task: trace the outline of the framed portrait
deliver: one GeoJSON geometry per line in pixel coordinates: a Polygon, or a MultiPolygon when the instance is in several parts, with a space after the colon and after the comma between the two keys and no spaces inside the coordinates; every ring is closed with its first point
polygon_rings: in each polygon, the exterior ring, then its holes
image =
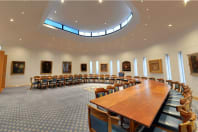
{"type": "Polygon", "coordinates": [[[150,73],[159,73],[159,74],[163,73],[162,64],[162,59],[157,59],[155,60],[149,60],[149,69],[150,73]]]}
{"type": "Polygon", "coordinates": [[[41,74],[51,74],[52,72],[52,61],[41,61],[41,74]]]}
{"type": "Polygon", "coordinates": [[[100,72],[108,72],[108,64],[100,64],[100,72]]]}
{"type": "Polygon", "coordinates": [[[81,72],[87,72],[87,64],[81,64],[81,72]]]}
{"type": "Polygon", "coordinates": [[[193,75],[198,76],[198,53],[193,53],[195,54],[188,55],[189,61],[190,72],[192,76],[193,75]]]}
{"type": "Polygon", "coordinates": [[[65,61],[64,63],[63,61],[62,68],[62,72],[65,73],[71,73],[72,71],[72,62],[69,62],[65,61]]]}
{"type": "Polygon", "coordinates": [[[131,71],[131,63],[128,61],[124,61],[122,64],[122,71],[131,71]]]}
{"type": "Polygon", "coordinates": [[[12,61],[11,66],[11,73],[12,75],[17,74],[24,74],[25,72],[25,61],[12,61]]]}

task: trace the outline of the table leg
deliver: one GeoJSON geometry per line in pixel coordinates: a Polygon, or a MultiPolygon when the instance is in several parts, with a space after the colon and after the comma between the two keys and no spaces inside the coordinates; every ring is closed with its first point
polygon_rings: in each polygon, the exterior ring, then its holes
{"type": "Polygon", "coordinates": [[[132,120],[130,120],[130,132],[135,132],[135,122],[132,120]]]}

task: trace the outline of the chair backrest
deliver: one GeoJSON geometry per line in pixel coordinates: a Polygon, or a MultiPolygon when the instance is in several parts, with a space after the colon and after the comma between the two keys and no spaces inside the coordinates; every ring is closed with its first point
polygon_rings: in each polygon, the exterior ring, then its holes
{"type": "Polygon", "coordinates": [[[141,78],[138,76],[134,76],[134,78],[141,78]]]}
{"type": "Polygon", "coordinates": [[[164,79],[162,78],[157,79],[159,82],[164,83],[164,79]]]}
{"type": "Polygon", "coordinates": [[[115,83],[114,86],[115,87],[114,92],[116,92],[120,90],[120,88],[119,88],[121,85],[117,83],[115,83]]]}
{"type": "Polygon", "coordinates": [[[149,80],[155,80],[155,78],[153,77],[149,77],[149,80]]]}
{"type": "Polygon", "coordinates": [[[108,90],[108,94],[110,94],[114,92],[115,91],[115,87],[110,85],[108,86],[107,86],[106,90],[108,90]]]}
{"type": "Polygon", "coordinates": [[[119,72],[119,77],[124,77],[124,72],[119,72]]]}
{"type": "Polygon", "coordinates": [[[166,80],[166,82],[167,82],[170,87],[171,85],[171,88],[173,88],[173,84],[172,80],[166,80]]]}
{"type": "Polygon", "coordinates": [[[186,110],[181,109],[180,112],[181,117],[182,115],[183,124],[182,122],[179,126],[179,132],[195,132],[196,128],[195,122],[196,120],[196,114],[190,111],[191,112],[184,111],[186,110]]]}
{"type": "Polygon", "coordinates": [[[100,110],[91,106],[92,105],[88,105],[88,114],[89,128],[90,132],[108,132],[109,130],[108,124],[109,118],[109,117],[108,113],[100,110]]]}
{"type": "Polygon", "coordinates": [[[95,89],[95,94],[96,98],[98,98],[104,96],[108,94],[108,90],[107,90],[103,88],[99,88],[95,89]]]}
{"type": "Polygon", "coordinates": [[[141,77],[141,78],[146,80],[147,79],[149,78],[145,77],[141,77]]]}

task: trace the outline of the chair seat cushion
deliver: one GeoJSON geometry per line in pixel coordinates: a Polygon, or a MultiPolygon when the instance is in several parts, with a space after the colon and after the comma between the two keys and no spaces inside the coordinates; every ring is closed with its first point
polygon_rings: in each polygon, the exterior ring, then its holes
{"type": "Polygon", "coordinates": [[[108,123],[97,118],[92,115],[90,115],[91,125],[93,129],[97,132],[108,132],[108,123]]]}
{"type": "Polygon", "coordinates": [[[179,127],[179,123],[180,124],[183,122],[181,120],[165,114],[163,113],[162,113],[155,122],[157,122],[155,124],[161,127],[174,131],[178,131],[179,127]]]}
{"type": "Polygon", "coordinates": [[[174,116],[175,117],[179,119],[181,119],[180,112],[177,112],[176,108],[175,107],[165,106],[164,106],[162,110],[162,112],[168,115],[174,116]]]}
{"type": "Polygon", "coordinates": [[[149,128],[143,128],[145,129],[141,132],[166,132],[166,131],[161,129],[157,127],[153,127],[149,128]]]}
{"type": "Polygon", "coordinates": [[[181,95],[183,94],[179,92],[171,89],[169,94],[171,95],[175,94],[173,95],[181,95]]]}
{"type": "Polygon", "coordinates": [[[115,125],[112,125],[112,132],[127,132],[127,131],[119,126],[115,125]]]}
{"type": "Polygon", "coordinates": [[[172,101],[168,100],[165,104],[167,106],[169,106],[176,107],[181,105],[179,101],[174,101],[170,100],[172,101]]]}

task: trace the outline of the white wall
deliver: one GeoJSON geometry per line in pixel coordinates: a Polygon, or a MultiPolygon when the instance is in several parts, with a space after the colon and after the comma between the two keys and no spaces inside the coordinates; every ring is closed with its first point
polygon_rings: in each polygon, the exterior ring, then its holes
{"type": "Polygon", "coordinates": [[[40,60],[49,60],[53,61],[53,74],[62,74],[62,61],[72,61],[72,74],[79,73],[84,74],[80,72],[80,63],[88,63],[88,68],[87,73],[89,73],[89,61],[92,60],[93,64],[93,73],[96,73],[96,62],[98,59],[99,64],[104,63],[109,63],[111,59],[113,62],[113,74],[117,75],[117,60],[120,59],[120,72],[122,68],[121,65],[123,61],[130,61],[132,65],[132,72],[125,72],[126,75],[130,75],[134,76],[133,66],[133,62],[134,58],[137,58],[138,66],[138,72],[139,76],[143,76],[143,57],[147,57],[147,60],[158,59],[163,59],[163,74],[152,74],[148,73],[148,75],[158,78],[166,78],[165,55],[167,53],[169,54],[171,62],[172,79],[176,81],[180,81],[179,75],[178,58],[177,53],[182,50],[184,61],[185,72],[186,78],[186,82],[193,90],[193,95],[198,95],[198,77],[194,76],[190,74],[189,64],[187,55],[193,53],[198,52],[198,29],[194,29],[193,31],[186,33],[182,38],[170,40],[166,42],[162,42],[151,46],[151,47],[136,51],[132,49],[128,51],[114,55],[103,54],[98,56],[92,55],[85,55],[77,56],[53,50],[41,49],[27,49],[23,47],[19,46],[4,46],[4,49],[8,55],[7,75],[6,80],[6,86],[13,86],[20,85],[29,84],[30,77],[36,75],[40,75],[40,60]],[[11,61],[25,61],[26,63],[25,75],[10,75],[11,65],[11,61]]]}

